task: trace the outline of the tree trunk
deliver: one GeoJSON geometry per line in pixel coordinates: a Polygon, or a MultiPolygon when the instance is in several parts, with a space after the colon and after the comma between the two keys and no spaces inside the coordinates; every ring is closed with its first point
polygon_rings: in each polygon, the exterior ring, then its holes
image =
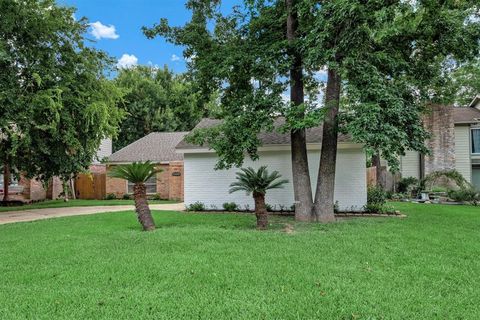
{"type": "Polygon", "coordinates": [[[72,199],[74,199],[75,201],[76,197],[75,182],[74,178],[70,178],[69,181],[70,187],[71,189],[72,199]]]}
{"type": "Polygon", "coordinates": [[[62,177],[62,185],[64,196],[64,202],[68,202],[69,200],[69,189],[68,184],[62,177]]]}
{"type": "Polygon", "coordinates": [[[379,152],[373,156],[372,157],[372,166],[376,166],[376,186],[381,187],[384,191],[386,187],[386,185],[385,177],[381,163],[381,157],[379,152]]]}
{"type": "MultiPolygon", "coordinates": [[[[313,200],[309,170],[306,142],[306,129],[291,130],[291,149],[292,171],[295,207],[295,218],[299,221],[308,221],[312,219],[313,200]]],[[[288,51],[293,61],[290,71],[290,97],[293,107],[303,106],[304,101],[304,88],[302,59],[301,55],[295,48],[296,32],[298,28],[298,18],[296,10],[294,7],[294,0],[286,0],[286,4],[288,12],[287,23],[287,38],[289,42],[289,46],[288,51]]],[[[301,111],[297,116],[301,118],[305,115],[301,111]]]]}
{"type": "Polygon", "coordinates": [[[10,171],[10,167],[8,163],[8,161],[5,161],[3,168],[3,178],[4,192],[3,201],[6,202],[10,200],[9,195],[10,175],[11,175],[10,171]]]}
{"type": "Polygon", "coordinates": [[[144,183],[136,183],[134,186],[134,198],[136,211],[138,220],[142,226],[144,231],[148,231],[155,230],[155,224],[149,208],[146,192],[146,187],[144,183]]]}
{"type": "Polygon", "coordinates": [[[257,229],[260,230],[266,230],[268,227],[268,212],[265,205],[265,194],[259,193],[254,193],[253,196],[254,196],[255,208],[255,213],[257,221],[257,229]]]}
{"type": "Polygon", "coordinates": [[[318,177],[317,184],[314,207],[314,212],[317,221],[324,222],[335,221],[334,212],[334,200],[335,178],[338,131],[338,125],[337,118],[338,114],[341,84],[340,74],[334,69],[329,69],[326,91],[326,103],[327,113],[324,121],[323,128],[322,144],[318,177]]]}

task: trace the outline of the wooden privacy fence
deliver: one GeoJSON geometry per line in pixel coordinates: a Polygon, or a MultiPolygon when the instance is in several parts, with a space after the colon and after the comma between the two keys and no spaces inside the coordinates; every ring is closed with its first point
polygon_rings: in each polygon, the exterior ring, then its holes
{"type": "MultiPolygon", "coordinates": [[[[401,177],[399,173],[393,173],[389,171],[388,171],[386,167],[381,167],[383,168],[382,173],[382,178],[385,184],[385,190],[387,191],[391,191],[395,192],[396,190],[396,184],[400,178],[401,177]]],[[[376,167],[369,167],[365,170],[367,170],[367,186],[369,187],[373,187],[377,185],[377,174],[376,167]]]]}
{"type": "Polygon", "coordinates": [[[75,194],[78,199],[93,199],[100,200],[105,199],[106,193],[106,173],[91,173],[89,174],[79,174],[75,181],[75,194]]]}
{"type": "Polygon", "coordinates": [[[376,167],[368,167],[367,170],[367,185],[368,187],[372,187],[376,186],[377,180],[376,167]]]}

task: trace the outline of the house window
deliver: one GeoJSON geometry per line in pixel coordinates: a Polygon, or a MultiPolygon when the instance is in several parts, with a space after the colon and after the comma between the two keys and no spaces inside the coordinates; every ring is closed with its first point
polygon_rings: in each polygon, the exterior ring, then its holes
{"type": "MultiPolygon", "coordinates": [[[[156,176],[153,176],[145,182],[146,188],[146,193],[149,194],[153,194],[157,193],[157,189],[156,184],[157,180],[156,176]]],[[[130,182],[127,182],[127,193],[129,194],[133,194],[133,190],[134,184],[130,182]]]]}
{"type": "MultiPolygon", "coordinates": [[[[10,176],[9,186],[12,187],[17,187],[18,185],[18,181],[14,175],[13,174],[11,175],[10,176]]],[[[3,190],[4,178],[3,174],[0,174],[0,186],[3,190]]]]}
{"type": "Polygon", "coordinates": [[[480,128],[473,128],[475,129],[471,129],[471,133],[472,139],[471,138],[472,144],[472,153],[475,154],[480,154],[480,128]]]}

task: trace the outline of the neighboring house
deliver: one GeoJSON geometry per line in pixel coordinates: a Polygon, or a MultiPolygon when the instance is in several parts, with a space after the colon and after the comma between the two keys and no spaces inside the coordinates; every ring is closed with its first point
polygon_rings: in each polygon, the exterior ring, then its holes
{"type": "MultiPolygon", "coordinates": [[[[35,179],[28,179],[22,176],[17,180],[12,174],[9,188],[10,200],[17,200],[27,202],[38,201],[48,199],[58,199],[63,191],[62,181],[58,177],[54,177],[50,182],[46,189],[40,181],[35,179]]],[[[106,173],[106,165],[101,163],[100,161],[112,153],[112,139],[103,139],[96,156],[89,169],[93,173],[106,173]]],[[[3,174],[0,174],[0,195],[3,199],[3,174]]]]}
{"type": "MultiPolygon", "coordinates": [[[[158,195],[160,199],[183,200],[183,185],[184,181],[183,172],[183,155],[175,152],[175,146],[183,139],[187,132],[154,132],[138,140],[116,152],[109,157],[107,161],[107,173],[116,165],[149,160],[153,163],[157,164],[157,168],[163,170],[150,180],[146,182],[147,194],[152,195],[158,195]]],[[[122,179],[112,178],[107,175],[106,182],[106,194],[114,194],[118,198],[122,197],[126,194],[133,194],[133,185],[122,179]]]]}
{"type": "MultiPolygon", "coordinates": [[[[247,206],[252,210],[254,205],[252,197],[241,193],[229,194],[229,186],[234,180],[238,169],[234,168],[227,170],[215,170],[214,167],[218,159],[216,153],[208,148],[190,144],[183,140],[175,147],[178,153],[183,154],[185,177],[185,202],[187,206],[198,201],[203,203],[208,209],[215,208],[221,209],[224,202],[234,202],[243,208],[247,206]]],[[[361,211],[367,200],[366,171],[366,159],[362,144],[352,143],[346,135],[339,135],[334,196],[340,210],[350,210],[361,211]]],[[[267,193],[266,202],[278,209],[282,207],[290,209],[294,202],[290,145],[290,135],[276,132],[260,133],[262,145],[259,149],[259,160],[255,161],[246,158],[243,167],[251,166],[255,168],[264,165],[268,166],[269,171],[277,170],[290,182],[282,189],[271,190],[267,193]]],[[[315,190],[319,165],[322,132],[321,127],[316,127],[307,130],[307,144],[312,185],[313,190],[315,190]]],[[[221,120],[203,119],[195,128],[211,127],[219,124],[221,120]]],[[[284,122],[280,117],[276,122],[276,126],[280,126],[284,122]]]]}
{"type": "Polygon", "coordinates": [[[476,97],[468,107],[439,106],[439,105],[432,106],[431,112],[424,119],[424,124],[433,137],[425,142],[432,154],[423,156],[417,152],[409,151],[400,159],[400,172],[403,177],[409,177],[422,178],[433,171],[455,169],[461,173],[466,179],[480,189],[480,97],[476,97]]]}
{"type": "Polygon", "coordinates": [[[106,173],[106,165],[104,162],[112,153],[112,140],[111,138],[107,138],[102,140],[98,151],[96,156],[93,160],[92,164],[89,169],[90,172],[95,173],[106,173]]]}

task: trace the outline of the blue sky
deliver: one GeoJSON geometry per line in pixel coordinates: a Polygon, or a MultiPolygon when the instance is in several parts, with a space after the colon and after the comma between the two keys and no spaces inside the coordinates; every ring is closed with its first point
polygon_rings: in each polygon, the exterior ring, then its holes
{"type": "MultiPolygon", "coordinates": [[[[107,52],[125,65],[134,63],[143,64],[151,64],[160,66],[167,65],[176,72],[185,72],[185,65],[182,55],[182,48],[173,45],[158,37],[152,40],[148,40],[141,31],[141,26],[151,26],[162,18],[168,18],[172,25],[183,25],[190,19],[191,14],[184,6],[185,0],[58,0],[58,4],[77,7],[76,18],[87,17],[92,24],[87,38],[97,41],[92,45],[107,52]]],[[[222,11],[228,11],[237,0],[223,0],[222,11]]]]}

